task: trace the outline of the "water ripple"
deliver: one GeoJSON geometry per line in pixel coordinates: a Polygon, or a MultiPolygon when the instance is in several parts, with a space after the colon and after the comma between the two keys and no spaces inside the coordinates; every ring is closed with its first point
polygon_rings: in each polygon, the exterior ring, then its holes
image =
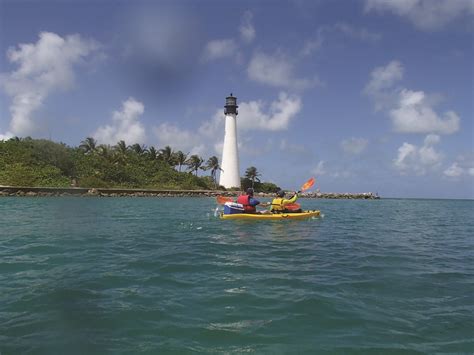
{"type": "Polygon", "coordinates": [[[474,229],[472,201],[387,200],[366,201],[302,200],[306,208],[323,210],[325,217],[312,220],[263,222],[221,221],[213,217],[214,206],[212,199],[94,198],[1,198],[0,208],[0,353],[247,353],[473,353],[472,332],[474,325],[474,229]]]}

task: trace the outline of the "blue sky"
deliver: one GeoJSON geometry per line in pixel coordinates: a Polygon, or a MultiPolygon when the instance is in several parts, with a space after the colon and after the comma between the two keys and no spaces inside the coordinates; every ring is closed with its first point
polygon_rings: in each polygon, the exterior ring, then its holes
{"type": "Polygon", "coordinates": [[[318,188],[324,192],[376,192],[385,197],[474,198],[473,55],[473,33],[474,1],[468,0],[252,1],[48,1],[0,0],[0,139],[14,135],[47,138],[76,146],[86,137],[93,136],[101,143],[114,144],[119,140],[161,148],[168,144],[175,150],[200,154],[206,159],[213,154],[220,157],[224,132],[223,104],[231,91],[239,100],[238,126],[241,173],[249,166],[256,166],[264,181],[272,181],[285,188],[296,189],[311,176],[315,176],[318,188]]]}

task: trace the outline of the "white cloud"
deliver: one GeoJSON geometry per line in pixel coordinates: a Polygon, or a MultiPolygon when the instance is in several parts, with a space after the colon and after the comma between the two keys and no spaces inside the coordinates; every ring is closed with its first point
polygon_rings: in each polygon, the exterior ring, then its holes
{"type": "Polygon", "coordinates": [[[371,79],[365,89],[365,92],[372,95],[376,94],[382,90],[392,88],[394,84],[402,79],[404,73],[404,69],[401,63],[397,60],[393,60],[385,66],[375,68],[371,73],[371,79]]]}
{"type": "Polygon", "coordinates": [[[433,99],[434,96],[429,96],[423,91],[414,91],[404,88],[396,87],[396,83],[403,79],[404,70],[402,64],[397,61],[392,61],[385,66],[375,68],[372,72],[370,80],[363,91],[374,101],[375,111],[384,110],[392,120],[393,127],[395,131],[403,133],[420,133],[425,134],[430,133],[447,134],[451,134],[459,130],[460,118],[454,111],[448,111],[441,115],[434,110],[437,100],[433,99]]]}
{"type": "Polygon", "coordinates": [[[5,134],[0,134],[0,141],[5,140],[7,140],[15,136],[10,132],[6,132],[5,134]]]}
{"type": "MultiPolygon", "coordinates": [[[[201,60],[205,62],[226,58],[233,57],[237,63],[241,64],[243,60],[243,55],[239,50],[239,46],[236,40],[231,38],[223,39],[212,40],[207,43],[202,54],[201,60]]],[[[243,42],[248,43],[252,42],[255,39],[256,33],[252,23],[253,14],[249,11],[244,13],[241,24],[239,28],[240,36],[243,42]]]]}
{"type": "Polygon", "coordinates": [[[93,135],[100,143],[110,144],[114,144],[123,139],[126,143],[133,144],[138,143],[140,144],[145,143],[146,136],[145,129],[139,119],[144,112],[144,104],[132,98],[130,98],[122,103],[122,111],[114,111],[112,119],[113,123],[112,124],[99,127],[93,135]]]}
{"type": "Polygon", "coordinates": [[[256,52],[252,58],[247,69],[247,72],[250,79],[262,84],[289,89],[302,90],[310,88],[321,84],[316,75],[313,79],[304,78],[298,78],[295,74],[295,65],[287,58],[283,54],[269,55],[262,52],[256,52]]]}
{"type": "Polygon", "coordinates": [[[325,168],[325,161],[320,161],[315,168],[311,170],[311,173],[316,176],[321,176],[326,174],[327,172],[325,168]]]}
{"type": "Polygon", "coordinates": [[[341,148],[342,148],[344,152],[355,155],[360,154],[365,150],[368,144],[368,140],[366,139],[360,138],[356,138],[352,137],[352,138],[344,140],[341,143],[341,148]]]}
{"type": "MultiPolygon", "coordinates": [[[[266,103],[262,101],[239,102],[239,115],[237,116],[238,138],[239,151],[249,154],[256,155],[269,150],[268,146],[256,148],[252,146],[253,141],[249,139],[249,144],[245,143],[246,135],[240,133],[249,130],[256,131],[263,130],[272,131],[283,130],[287,129],[290,123],[301,109],[302,104],[301,99],[297,96],[291,96],[283,92],[281,92],[277,100],[270,103],[266,103]]],[[[196,130],[185,129],[174,124],[167,123],[163,123],[153,128],[153,131],[159,142],[160,146],[169,145],[175,149],[179,149],[185,151],[189,151],[194,154],[213,154],[220,155],[222,151],[223,140],[224,136],[225,116],[222,108],[216,110],[212,118],[203,122],[196,130]]],[[[292,145],[291,149],[298,149],[292,145]]]]}
{"type": "Polygon", "coordinates": [[[266,113],[264,112],[267,106],[264,102],[260,101],[241,102],[239,105],[238,128],[244,130],[255,130],[255,129],[272,131],[285,130],[288,128],[289,124],[296,116],[302,108],[302,103],[299,96],[291,96],[284,92],[281,92],[277,100],[271,103],[266,113]]]}
{"type": "Polygon", "coordinates": [[[74,66],[83,62],[92,54],[97,52],[100,46],[96,41],[83,39],[78,35],[70,35],[63,37],[51,32],[41,32],[36,43],[21,44],[16,48],[8,48],[7,55],[10,62],[18,66],[17,70],[10,73],[3,73],[0,79],[0,83],[4,90],[13,99],[10,107],[11,117],[9,134],[24,136],[34,134],[36,127],[33,113],[40,108],[48,95],[55,91],[70,89],[74,84],[75,77],[74,66]]]}
{"type": "Polygon", "coordinates": [[[443,172],[444,176],[449,178],[453,178],[453,180],[457,180],[457,178],[464,176],[474,176],[474,156],[472,153],[465,155],[459,155],[453,163],[447,168],[443,172]]]}
{"type": "Polygon", "coordinates": [[[454,162],[450,167],[445,170],[444,171],[443,173],[445,176],[455,178],[461,176],[463,173],[464,175],[464,169],[459,166],[457,162],[454,162]]]}
{"type": "Polygon", "coordinates": [[[398,154],[397,158],[393,160],[394,167],[403,174],[406,174],[410,172],[414,172],[418,175],[424,175],[429,170],[433,170],[439,167],[443,158],[443,155],[435,150],[433,146],[440,142],[440,138],[436,135],[428,135],[424,141],[423,146],[419,147],[415,145],[404,142],[402,146],[398,150],[398,154]]]}
{"type": "Polygon", "coordinates": [[[414,145],[404,142],[402,146],[398,148],[398,155],[397,159],[394,160],[394,164],[397,169],[402,170],[402,171],[407,170],[408,166],[407,160],[414,160],[417,153],[417,147],[414,145]]]}
{"type": "Polygon", "coordinates": [[[394,98],[393,86],[403,78],[404,69],[402,65],[399,61],[393,60],[385,66],[378,67],[373,70],[370,75],[370,80],[363,92],[373,99],[376,112],[384,108],[389,107],[393,104],[394,98]]]}
{"type": "Polygon", "coordinates": [[[256,36],[256,32],[254,27],[252,23],[253,14],[249,11],[246,11],[243,17],[241,25],[239,29],[241,37],[244,42],[248,43],[252,42],[255,38],[256,36]]]}
{"type": "Polygon", "coordinates": [[[365,7],[366,12],[374,11],[379,12],[391,12],[399,16],[408,18],[415,26],[423,30],[436,30],[441,28],[450,22],[465,15],[470,15],[474,14],[474,2],[471,0],[405,0],[401,1],[385,0],[366,0],[365,7]]]}
{"type": "Polygon", "coordinates": [[[212,119],[203,122],[198,129],[198,133],[203,136],[208,138],[212,138],[219,134],[219,132],[223,132],[224,126],[224,114],[222,109],[217,109],[212,119]]]}
{"type": "Polygon", "coordinates": [[[210,61],[224,58],[234,56],[236,53],[238,48],[237,45],[233,39],[223,39],[221,40],[213,40],[208,42],[204,50],[203,59],[205,61],[210,61]]]}
{"type": "Polygon", "coordinates": [[[458,116],[455,112],[451,111],[446,112],[441,118],[434,110],[423,91],[414,91],[403,89],[399,94],[398,108],[390,110],[390,114],[395,130],[404,133],[430,133],[451,134],[455,132],[459,129],[459,124],[460,120],[458,116]]]}
{"type": "MultiPolygon", "coordinates": [[[[237,126],[239,131],[254,130],[275,131],[286,130],[291,122],[301,110],[302,106],[302,102],[300,97],[296,95],[289,95],[285,92],[281,92],[276,100],[269,104],[261,100],[252,101],[239,103],[239,113],[237,117],[237,126]]],[[[212,119],[202,123],[197,132],[207,138],[214,137],[222,132],[225,123],[223,109],[217,109],[212,119]]]]}
{"type": "Polygon", "coordinates": [[[153,128],[153,132],[158,139],[160,146],[165,146],[169,145],[176,150],[181,150],[186,153],[195,154],[201,154],[205,151],[205,147],[203,143],[203,139],[194,132],[188,130],[182,129],[175,125],[167,123],[163,123],[158,126],[153,128]]]}

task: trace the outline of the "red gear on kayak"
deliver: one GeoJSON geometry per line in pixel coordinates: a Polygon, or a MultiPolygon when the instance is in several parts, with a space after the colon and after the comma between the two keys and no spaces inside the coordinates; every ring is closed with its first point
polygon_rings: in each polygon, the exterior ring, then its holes
{"type": "Polygon", "coordinates": [[[237,203],[239,203],[243,205],[244,207],[244,213],[256,213],[256,207],[251,205],[250,204],[250,200],[251,196],[249,195],[242,195],[237,197],[237,203]]]}

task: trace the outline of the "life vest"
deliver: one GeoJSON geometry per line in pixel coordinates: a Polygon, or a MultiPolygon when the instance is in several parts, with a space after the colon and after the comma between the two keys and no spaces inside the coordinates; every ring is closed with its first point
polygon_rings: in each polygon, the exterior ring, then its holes
{"type": "Polygon", "coordinates": [[[271,204],[272,207],[271,208],[272,211],[284,211],[285,209],[283,202],[284,198],[274,198],[271,204]]]}
{"type": "Polygon", "coordinates": [[[250,205],[250,196],[248,195],[242,195],[237,197],[237,203],[239,203],[243,205],[244,207],[244,213],[256,213],[256,207],[250,205]]]}

